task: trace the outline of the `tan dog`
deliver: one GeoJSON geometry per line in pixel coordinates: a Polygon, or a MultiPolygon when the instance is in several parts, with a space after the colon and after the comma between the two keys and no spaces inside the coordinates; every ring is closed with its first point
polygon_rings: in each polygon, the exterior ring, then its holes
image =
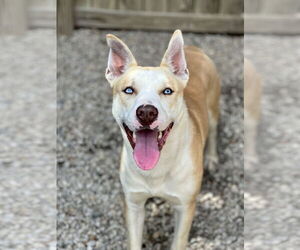
{"type": "Polygon", "coordinates": [[[257,127],[260,117],[261,109],[261,96],[262,88],[261,77],[257,72],[253,65],[248,59],[244,59],[244,127],[245,131],[244,132],[245,146],[244,153],[245,161],[244,159],[245,164],[245,168],[248,168],[252,163],[257,161],[256,150],[255,151],[256,145],[256,141],[257,127]]]}
{"type": "Polygon", "coordinates": [[[141,249],[144,218],[144,204],[149,197],[162,197],[174,205],[176,213],[175,235],[172,245],[172,249],[180,250],[185,249],[196,205],[196,197],[200,189],[203,171],[203,153],[208,136],[208,156],[212,163],[217,161],[216,142],[216,129],[219,112],[219,99],[220,91],[219,78],[213,63],[201,50],[195,47],[184,47],[181,31],[177,30],[173,35],[159,67],[144,67],[138,66],[136,61],[129,49],[121,40],[112,35],[107,35],[107,43],[110,48],[106,76],[113,90],[113,114],[122,131],[124,142],[121,159],[120,177],[125,196],[127,226],[129,235],[128,244],[129,249],[134,250],[141,249]]]}

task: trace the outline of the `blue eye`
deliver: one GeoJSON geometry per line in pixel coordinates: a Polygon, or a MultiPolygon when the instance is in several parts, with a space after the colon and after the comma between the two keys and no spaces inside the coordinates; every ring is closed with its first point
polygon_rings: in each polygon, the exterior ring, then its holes
{"type": "Polygon", "coordinates": [[[127,94],[133,94],[134,93],[134,89],[130,87],[125,88],[123,91],[123,92],[127,94]]]}
{"type": "Polygon", "coordinates": [[[164,89],[162,93],[165,95],[171,95],[173,92],[173,90],[169,88],[165,88],[167,89],[164,89]]]}

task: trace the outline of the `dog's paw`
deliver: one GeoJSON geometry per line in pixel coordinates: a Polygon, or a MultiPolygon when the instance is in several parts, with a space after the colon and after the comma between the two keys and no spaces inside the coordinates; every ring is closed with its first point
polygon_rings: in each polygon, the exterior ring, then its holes
{"type": "Polygon", "coordinates": [[[216,155],[208,155],[206,158],[206,164],[205,164],[207,167],[209,171],[210,172],[214,172],[216,169],[219,162],[218,156],[216,155]]]}

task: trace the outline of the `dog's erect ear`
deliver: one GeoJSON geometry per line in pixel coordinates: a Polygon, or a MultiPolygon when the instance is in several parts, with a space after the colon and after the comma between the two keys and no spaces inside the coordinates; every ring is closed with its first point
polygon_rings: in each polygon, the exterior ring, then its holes
{"type": "Polygon", "coordinates": [[[160,66],[166,66],[170,69],[172,73],[181,79],[181,80],[186,81],[188,80],[189,74],[187,67],[187,65],[184,52],[184,43],[181,31],[180,30],[176,30],[173,34],[163,58],[160,66]]]}
{"type": "Polygon", "coordinates": [[[108,81],[112,84],[112,82],[122,75],[129,67],[137,65],[136,61],[131,52],[125,43],[115,36],[110,34],[109,33],[106,37],[107,43],[110,49],[108,59],[108,63],[105,76],[108,81]]]}

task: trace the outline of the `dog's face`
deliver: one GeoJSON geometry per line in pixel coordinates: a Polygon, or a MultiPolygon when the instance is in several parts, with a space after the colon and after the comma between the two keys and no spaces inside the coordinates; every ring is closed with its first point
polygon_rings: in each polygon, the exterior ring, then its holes
{"type": "Polygon", "coordinates": [[[132,54],[126,45],[119,39],[112,35],[107,35],[107,41],[110,48],[108,62],[108,66],[106,72],[106,78],[110,83],[113,90],[113,115],[121,128],[127,146],[132,147],[133,151],[133,156],[138,167],[144,170],[149,170],[154,168],[159,159],[160,152],[165,144],[174,124],[180,121],[184,108],[183,91],[188,79],[188,72],[185,59],[183,47],[183,39],[180,31],[176,31],[171,39],[167,50],[162,60],[160,67],[144,67],[138,66],[132,54]]]}

